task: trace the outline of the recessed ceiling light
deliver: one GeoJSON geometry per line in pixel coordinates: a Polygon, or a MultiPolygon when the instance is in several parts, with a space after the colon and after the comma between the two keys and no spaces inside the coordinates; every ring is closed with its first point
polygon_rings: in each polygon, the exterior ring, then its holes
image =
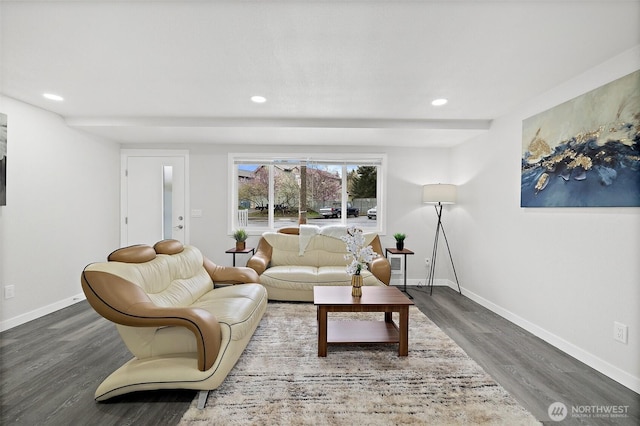
{"type": "Polygon", "coordinates": [[[64,98],[61,96],[54,94],[48,93],[44,93],[43,96],[44,97],[47,99],[55,101],[64,101],[64,98]]]}
{"type": "Polygon", "coordinates": [[[441,98],[440,99],[436,99],[432,101],[432,105],[435,106],[440,106],[445,105],[448,101],[447,99],[441,98]]]}
{"type": "Polygon", "coordinates": [[[262,103],[266,102],[266,98],[262,96],[256,95],[257,96],[252,96],[251,99],[254,103],[262,103]]]}

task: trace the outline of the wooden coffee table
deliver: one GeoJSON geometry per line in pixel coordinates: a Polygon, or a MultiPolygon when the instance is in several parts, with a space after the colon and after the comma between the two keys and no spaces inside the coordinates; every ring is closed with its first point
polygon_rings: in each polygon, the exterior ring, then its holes
{"type": "Polygon", "coordinates": [[[318,357],[325,357],[327,353],[327,346],[333,344],[398,343],[399,347],[398,354],[402,356],[408,356],[408,332],[409,306],[414,305],[398,288],[386,286],[362,286],[362,297],[351,297],[351,286],[314,286],[314,303],[317,307],[318,335],[318,357]],[[385,312],[384,321],[328,321],[328,312],[385,312]],[[392,319],[392,312],[399,312],[399,324],[395,323],[392,319]]]}

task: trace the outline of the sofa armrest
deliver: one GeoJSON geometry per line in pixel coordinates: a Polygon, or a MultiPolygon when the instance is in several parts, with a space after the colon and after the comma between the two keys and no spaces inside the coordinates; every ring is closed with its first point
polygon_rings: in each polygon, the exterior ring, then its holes
{"type": "Polygon", "coordinates": [[[205,371],[212,367],[219,353],[221,342],[221,333],[220,326],[214,315],[203,309],[187,307],[160,307],[154,304],[147,295],[140,287],[129,281],[115,275],[101,271],[90,271],[84,270],[81,277],[82,287],[88,301],[95,310],[105,318],[118,324],[135,327],[151,327],[178,326],[185,327],[193,333],[196,339],[198,354],[198,370],[205,371]]]}
{"type": "Polygon", "coordinates": [[[217,282],[234,284],[251,283],[259,283],[259,276],[253,269],[246,267],[230,267],[217,265],[205,257],[203,265],[205,269],[215,284],[217,282]]]}
{"type": "Polygon", "coordinates": [[[261,238],[255,253],[249,260],[247,263],[247,267],[251,268],[260,276],[269,266],[271,259],[273,249],[269,243],[263,238],[261,238]]]}
{"type": "Polygon", "coordinates": [[[371,245],[373,249],[378,255],[372,262],[368,264],[369,269],[375,277],[386,285],[390,285],[391,272],[391,268],[390,263],[388,259],[382,255],[383,251],[379,235],[376,235],[374,239],[372,240],[371,245]]]}
{"type": "Polygon", "coordinates": [[[368,264],[369,269],[374,276],[386,285],[389,285],[391,276],[391,268],[389,260],[383,256],[379,255],[368,264]]]}

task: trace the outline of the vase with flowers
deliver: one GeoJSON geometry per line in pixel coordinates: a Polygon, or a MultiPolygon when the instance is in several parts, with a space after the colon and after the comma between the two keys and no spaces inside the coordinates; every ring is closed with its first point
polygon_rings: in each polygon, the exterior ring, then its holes
{"type": "Polygon", "coordinates": [[[359,297],[363,294],[361,288],[364,281],[360,271],[368,269],[368,263],[372,261],[376,255],[371,245],[365,246],[365,239],[363,230],[354,226],[350,226],[347,230],[347,235],[340,238],[346,243],[347,253],[344,258],[351,261],[347,266],[347,273],[351,275],[352,292],[352,296],[359,297]]]}

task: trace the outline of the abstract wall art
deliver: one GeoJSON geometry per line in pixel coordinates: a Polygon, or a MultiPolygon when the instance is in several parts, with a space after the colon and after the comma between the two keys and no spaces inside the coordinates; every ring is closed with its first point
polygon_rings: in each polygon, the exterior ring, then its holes
{"type": "Polygon", "coordinates": [[[7,115],[0,113],[0,206],[6,206],[7,178],[7,115]]]}
{"type": "Polygon", "coordinates": [[[521,207],[640,207],[640,74],[639,70],[523,121],[521,172],[521,207]]]}

